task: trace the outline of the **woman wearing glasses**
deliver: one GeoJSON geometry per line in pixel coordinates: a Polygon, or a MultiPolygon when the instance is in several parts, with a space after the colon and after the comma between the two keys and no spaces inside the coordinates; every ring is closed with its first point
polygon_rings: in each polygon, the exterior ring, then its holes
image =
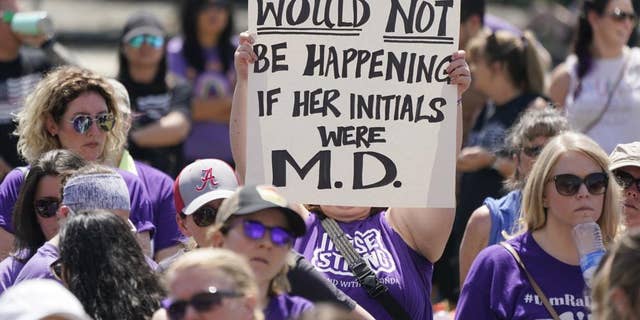
{"type": "Polygon", "coordinates": [[[126,88],[129,94],[133,116],[129,137],[128,150],[135,159],[145,162],[175,178],[182,165],[182,143],[190,131],[189,113],[191,89],[187,82],[174,78],[168,80],[167,75],[165,48],[166,31],[158,19],[149,13],[140,12],[133,15],[128,19],[123,29],[120,40],[120,48],[118,53],[119,69],[117,78],[126,88]]]}
{"type": "Polygon", "coordinates": [[[13,211],[13,218],[15,229],[15,243],[11,255],[0,263],[0,294],[13,284],[17,276],[24,265],[43,244],[57,234],[59,225],[56,213],[61,201],[60,189],[62,188],[60,174],[78,169],[85,165],[85,161],[68,150],[53,150],[44,154],[29,170],[13,211]]]}
{"type": "MultiPolygon", "coordinates": [[[[17,115],[18,126],[15,134],[19,136],[18,151],[30,164],[34,163],[46,152],[55,149],[66,149],[75,153],[86,161],[115,166],[115,158],[119,156],[126,139],[126,129],[122,114],[114,100],[112,86],[102,77],[88,70],[75,67],[62,67],[50,73],[38,83],[36,88],[27,99],[24,107],[17,115]]],[[[142,245],[148,247],[154,228],[150,201],[142,183],[135,175],[120,170],[119,174],[125,179],[130,194],[131,218],[138,230],[138,235],[142,245]]],[[[18,191],[24,180],[24,167],[10,172],[0,186],[0,240],[0,256],[4,257],[3,250],[13,242],[13,233],[11,212],[18,197],[18,191]]]]}
{"type": "Polygon", "coordinates": [[[247,258],[252,269],[255,274],[258,287],[259,306],[264,312],[266,319],[275,320],[297,318],[306,310],[312,307],[312,303],[305,299],[287,294],[290,288],[287,278],[287,260],[295,238],[304,235],[306,230],[304,221],[296,212],[289,208],[286,200],[272,189],[264,186],[244,186],[239,189],[229,198],[225,200],[220,208],[216,217],[216,225],[211,237],[213,247],[220,247],[231,250],[247,258]]]}
{"type": "MultiPolygon", "coordinates": [[[[600,226],[605,244],[613,240],[618,227],[619,207],[619,189],[608,171],[609,162],[607,156],[595,142],[582,134],[567,132],[556,137],[548,143],[534,164],[523,191],[521,233],[506,241],[515,249],[526,269],[550,302],[554,311],[564,319],[586,319],[589,314],[589,297],[579,264],[579,256],[572,234],[573,227],[578,223],[594,221],[600,226]]],[[[550,319],[550,312],[542,303],[542,297],[536,293],[531,283],[510,252],[500,245],[493,245],[481,251],[471,267],[462,290],[455,319],[550,319]]]]}
{"type": "Polygon", "coordinates": [[[199,249],[185,254],[172,264],[165,277],[168,290],[168,298],[163,303],[164,310],[159,311],[153,319],[168,319],[172,320],[193,319],[223,319],[246,320],[262,320],[264,317],[258,306],[258,297],[259,293],[254,274],[245,258],[229,250],[207,248],[209,249],[199,249]]]}
{"type": "Polygon", "coordinates": [[[168,66],[171,74],[190,83],[193,89],[191,111],[192,128],[184,144],[185,163],[190,163],[197,159],[216,158],[232,164],[233,160],[231,153],[229,138],[229,118],[234,79],[233,58],[235,47],[232,42],[233,24],[232,2],[228,0],[183,0],[180,14],[182,31],[182,35],[172,39],[168,45],[168,66]]]}
{"type": "Polygon", "coordinates": [[[578,22],[573,52],[562,65],[558,66],[553,74],[549,95],[557,105],[563,107],[573,128],[590,136],[607,152],[611,152],[618,142],[640,141],[640,133],[637,129],[637,120],[640,116],[640,95],[638,78],[640,74],[640,49],[626,46],[631,34],[636,25],[637,20],[631,0],[585,0],[583,4],[578,22]]]}
{"type": "Polygon", "coordinates": [[[460,284],[464,283],[468,271],[474,259],[481,250],[488,246],[505,240],[503,233],[510,234],[515,232],[520,213],[523,186],[533,164],[547,142],[555,136],[569,129],[566,118],[556,111],[548,108],[543,109],[531,109],[526,111],[510,131],[509,135],[506,140],[511,157],[515,164],[515,172],[507,181],[505,186],[511,190],[508,194],[501,198],[496,199],[491,197],[485,199],[483,205],[474,211],[469,220],[460,247],[460,284]]]}
{"type": "Polygon", "coordinates": [[[51,264],[51,272],[79,299],[87,313],[94,319],[149,319],[160,306],[160,302],[164,293],[155,273],[151,271],[128,223],[123,219],[110,211],[102,210],[80,211],[70,216],[61,228],[59,242],[60,258],[51,264]]]}

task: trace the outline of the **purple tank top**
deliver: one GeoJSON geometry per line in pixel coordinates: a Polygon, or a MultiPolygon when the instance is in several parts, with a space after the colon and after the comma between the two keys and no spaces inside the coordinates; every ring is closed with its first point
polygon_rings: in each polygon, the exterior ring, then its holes
{"type": "MultiPolygon", "coordinates": [[[[356,251],[367,261],[378,277],[389,289],[392,295],[404,308],[411,317],[417,319],[432,319],[432,311],[430,301],[431,282],[433,267],[432,263],[409,247],[400,236],[389,225],[385,217],[387,212],[372,215],[364,220],[345,223],[337,222],[351,241],[356,251]]],[[[303,255],[321,272],[340,289],[352,298],[378,320],[393,319],[375,299],[370,297],[357,281],[349,269],[345,260],[340,254],[321,225],[317,216],[313,213],[307,221],[307,234],[296,241],[295,249],[303,255]]]]}

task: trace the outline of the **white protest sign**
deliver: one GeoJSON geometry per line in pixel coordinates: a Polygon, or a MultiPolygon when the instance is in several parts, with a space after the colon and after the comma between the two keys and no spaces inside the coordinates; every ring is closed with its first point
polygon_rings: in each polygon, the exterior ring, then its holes
{"type": "Polygon", "coordinates": [[[247,101],[248,117],[247,183],[274,184],[291,202],[358,206],[433,207],[454,207],[457,99],[456,88],[448,83],[446,69],[458,45],[460,1],[446,0],[250,0],[249,5],[249,31],[257,36],[254,50],[259,58],[250,71],[247,101]]]}

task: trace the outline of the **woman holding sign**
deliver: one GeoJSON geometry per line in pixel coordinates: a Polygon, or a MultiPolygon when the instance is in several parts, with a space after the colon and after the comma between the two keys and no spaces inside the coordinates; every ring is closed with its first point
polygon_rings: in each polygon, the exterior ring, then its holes
{"type": "MultiPolygon", "coordinates": [[[[430,303],[431,279],[433,264],[441,255],[453,224],[454,208],[422,208],[418,209],[398,208],[383,209],[366,207],[320,206],[310,211],[301,205],[296,205],[296,209],[306,220],[308,233],[298,240],[295,247],[341,289],[367,310],[377,319],[400,319],[404,318],[421,319],[432,319],[432,312],[430,303]],[[340,230],[355,242],[363,239],[373,252],[369,259],[374,255],[378,258],[384,258],[374,262],[370,261],[366,264],[374,267],[379,282],[388,288],[388,293],[384,293],[377,298],[371,297],[344,263],[344,258],[333,245],[327,245],[329,236],[320,220],[337,222],[340,230]],[[340,271],[330,267],[319,266],[319,260],[314,258],[314,254],[330,260],[329,266],[339,266],[340,271]]],[[[243,180],[246,168],[246,159],[247,133],[246,129],[248,69],[257,59],[252,48],[255,40],[247,33],[241,33],[239,46],[235,54],[235,65],[237,73],[237,80],[230,122],[232,149],[238,170],[243,180]]],[[[459,97],[470,85],[470,74],[463,50],[453,54],[452,61],[447,69],[452,84],[457,85],[459,97]]],[[[459,111],[457,122],[458,126],[457,141],[459,146],[462,126],[461,115],[459,111]]]]}

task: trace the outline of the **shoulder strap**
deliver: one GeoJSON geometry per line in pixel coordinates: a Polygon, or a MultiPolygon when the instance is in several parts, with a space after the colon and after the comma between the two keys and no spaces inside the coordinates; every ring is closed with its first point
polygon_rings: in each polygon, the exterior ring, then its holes
{"type": "Polygon", "coordinates": [[[364,259],[357,253],[336,221],[321,214],[318,214],[321,220],[321,224],[342,256],[344,257],[357,281],[366,291],[369,296],[377,300],[392,317],[394,319],[408,320],[411,319],[405,310],[391,294],[386,286],[380,282],[376,275],[364,259]]]}
{"type": "Polygon", "coordinates": [[[623,64],[622,68],[614,85],[608,93],[607,99],[604,106],[600,111],[596,118],[589,123],[582,131],[582,133],[587,134],[601,119],[609,108],[612,99],[615,91],[616,91],[620,83],[624,76],[628,62],[630,59],[631,53],[627,56],[623,64]]]}
{"type": "Polygon", "coordinates": [[[507,242],[503,241],[499,243],[511,254],[518,264],[520,268],[524,271],[527,277],[529,282],[547,310],[550,314],[554,320],[560,320],[559,316],[553,307],[550,303],[548,299],[529,272],[515,249],[507,242]]]}

